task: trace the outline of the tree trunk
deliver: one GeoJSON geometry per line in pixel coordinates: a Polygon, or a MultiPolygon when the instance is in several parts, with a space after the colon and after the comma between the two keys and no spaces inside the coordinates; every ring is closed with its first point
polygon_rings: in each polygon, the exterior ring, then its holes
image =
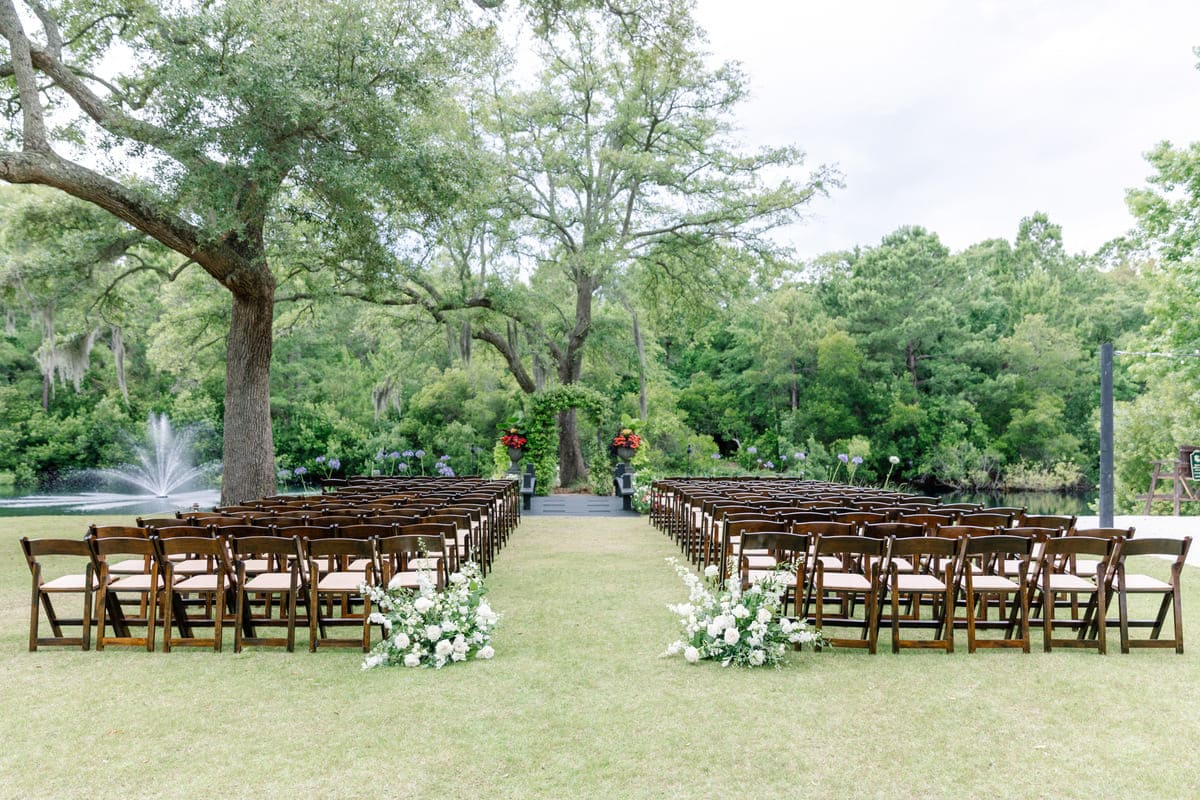
{"type": "Polygon", "coordinates": [[[648,406],[646,376],[646,358],[644,342],[640,328],[638,316],[636,309],[631,308],[632,328],[635,346],[639,360],[639,417],[644,422],[648,417],[648,406]]]}
{"type": "Polygon", "coordinates": [[[567,487],[587,479],[587,469],[583,459],[580,443],[577,420],[577,413],[574,408],[558,413],[559,446],[558,453],[561,486],[567,487]]]}
{"type": "Polygon", "coordinates": [[[258,292],[233,294],[232,314],[227,349],[226,384],[224,418],[224,474],[221,496],[222,504],[235,504],[272,494],[275,490],[273,435],[270,413],[270,373],[274,292],[274,283],[268,272],[258,292]]]}

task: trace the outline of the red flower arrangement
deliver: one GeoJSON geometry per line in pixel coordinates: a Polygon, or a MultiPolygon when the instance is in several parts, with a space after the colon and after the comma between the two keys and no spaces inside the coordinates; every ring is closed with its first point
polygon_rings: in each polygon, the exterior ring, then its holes
{"type": "Polygon", "coordinates": [[[636,434],[630,429],[626,428],[613,438],[612,443],[612,447],[625,447],[636,450],[640,447],[642,441],[640,436],[636,434]]]}
{"type": "Polygon", "coordinates": [[[521,433],[516,427],[508,429],[499,439],[502,446],[515,448],[523,448],[527,442],[527,437],[521,433]]]}

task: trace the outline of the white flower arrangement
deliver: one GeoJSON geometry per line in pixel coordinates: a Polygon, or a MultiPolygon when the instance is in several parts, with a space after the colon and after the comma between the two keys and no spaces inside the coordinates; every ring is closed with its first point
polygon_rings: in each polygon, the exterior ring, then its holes
{"type": "Polygon", "coordinates": [[[486,592],[477,565],[469,563],[451,577],[448,585],[443,591],[436,591],[431,573],[424,571],[418,573],[419,589],[390,589],[380,586],[360,585],[360,593],[370,599],[376,610],[370,616],[369,623],[383,626],[384,638],[372,647],[362,665],[363,670],[381,666],[429,667],[440,668],[448,664],[476,658],[489,659],[495,655],[490,643],[492,630],[499,621],[499,615],[491,609],[484,596],[486,592]]]}
{"type": "Polygon", "coordinates": [[[690,592],[687,603],[667,606],[679,619],[684,632],[683,638],[671,643],[663,655],[670,656],[682,654],[686,662],[695,663],[703,659],[720,661],[722,666],[779,666],[789,645],[810,644],[817,647],[825,644],[820,631],[810,629],[803,620],[793,620],[781,616],[785,587],[784,576],[794,568],[787,564],[781,565],[743,591],[740,580],[736,575],[728,579],[724,587],[719,584],[717,567],[709,564],[702,579],[674,558],[667,558],[690,592]]]}

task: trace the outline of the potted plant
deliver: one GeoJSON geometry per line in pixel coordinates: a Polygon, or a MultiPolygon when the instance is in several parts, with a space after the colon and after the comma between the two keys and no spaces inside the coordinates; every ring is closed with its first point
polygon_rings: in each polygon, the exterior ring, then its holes
{"type": "Polygon", "coordinates": [[[514,465],[522,459],[524,453],[524,449],[528,440],[525,434],[518,425],[513,424],[502,430],[502,434],[500,438],[500,443],[507,448],[507,452],[510,460],[514,465]]]}
{"type": "Polygon", "coordinates": [[[613,437],[612,443],[616,456],[626,463],[628,463],[642,443],[641,437],[630,428],[624,427],[617,435],[613,437]]]}

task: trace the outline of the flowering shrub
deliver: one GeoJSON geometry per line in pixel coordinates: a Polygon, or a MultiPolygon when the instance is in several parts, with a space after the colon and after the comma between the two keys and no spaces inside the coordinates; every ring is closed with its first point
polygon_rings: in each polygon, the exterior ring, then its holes
{"type": "Polygon", "coordinates": [[[371,600],[376,609],[370,616],[370,623],[384,626],[384,639],[371,648],[363,663],[363,669],[385,666],[428,667],[440,668],[449,663],[465,661],[471,658],[490,659],[495,654],[489,639],[500,617],[488,605],[478,567],[468,562],[461,571],[450,576],[448,588],[440,592],[436,590],[430,572],[418,572],[419,589],[390,589],[380,586],[360,585],[360,593],[371,600]]]}
{"type": "Polygon", "coordinates": [[[612,439],[612,447],[625,447],[636,450],[641,446],[642,442],[641,437],[629,428],[624,428],[612,439]]]}
{"type": "Polygon", "coordinates": [[[703,580],[674,558],[667,558],[690,591],[688,603],[667,606],[678,616],[685,635],[668,646],[665,655],[682,655],[690,664],[705,659],[717,660],[724,666],[779,666],[789,645],[811,644],[819,647],[824,641],[819,631],[809,629],[803,620],[794,621],[780,616],[785,588],[784,577],[791,565],[783,565],[743,591],[737,575],[728,579],[724,587],[719,584],[717,565],[708,565],[703,580]]]}

